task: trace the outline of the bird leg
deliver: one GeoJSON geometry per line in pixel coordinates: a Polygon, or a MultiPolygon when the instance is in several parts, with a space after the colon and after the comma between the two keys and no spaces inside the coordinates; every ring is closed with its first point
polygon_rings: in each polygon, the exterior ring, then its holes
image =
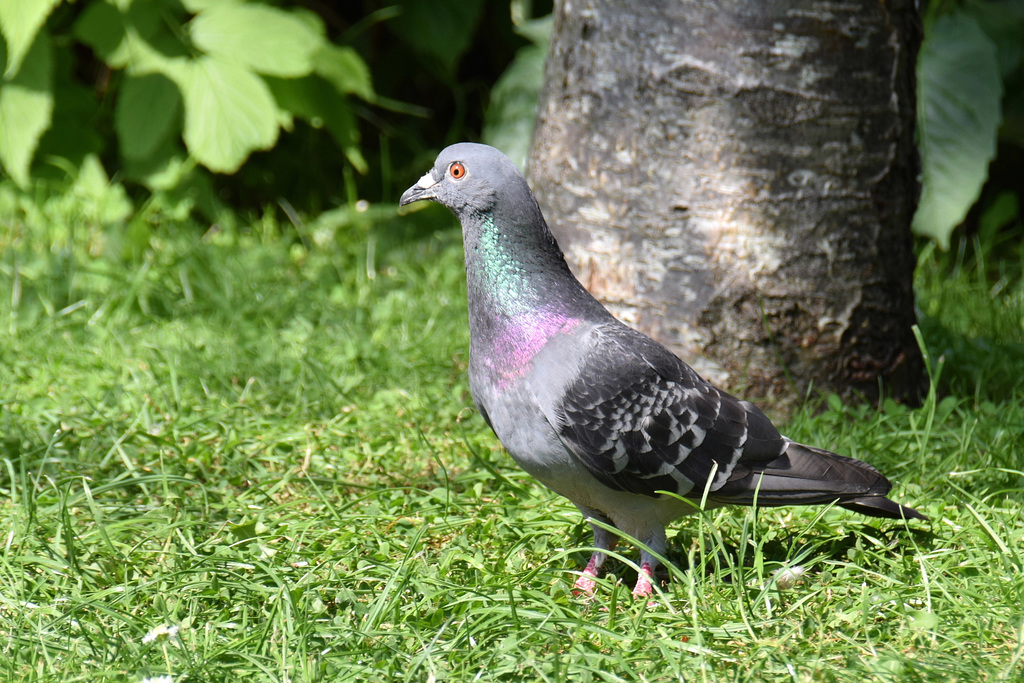
{"type": "Polygon", "coordinates": [[[594,593],[596,586],[596,579],[599,575],[601,565],[606,558],[605,554],[601,552],[595,552],[591,557],[586,567],[576,581],[573,590],[574,595],[583,595],[588,596],[594,593]]]}
{"type": "MultiPolygon", "coordinates": [[[[660,563],[653,553],[646,550],[641,550],[640,558],[641,562],[636,583],[632,593],[635,598],[650,597],[653,593],[654,572],[660,563]]],[[[664,527],[656,531],[643,542],[655,553],[664,554],[667,544],[664,527]]]]}
{"type": "MultiPolygon", "coordinates": [[[[589,596],[594,593],[596,586],[595,580],[600,574],[601,567],[607,558],[607,552],[614,550],[618,539],[614,534],[601,527],[591,524],[594,534],[594,545],[597,550],[592,555],[587,565],[575,583],[572,594],[589,596]]],[[[600,521],[607,521],[603,517],[600,521]]],[[[587,515],[592,518],[595,515],[587,515]]]]}
{"type": "Polygon", "coordinates": [[[652,579],[654,578],[654,571],[649,563],[644,562],[640,568],[635,586],[632,592],[633,597],[637,598],[646,597],[650,597],[653,593],[652,579]]]}

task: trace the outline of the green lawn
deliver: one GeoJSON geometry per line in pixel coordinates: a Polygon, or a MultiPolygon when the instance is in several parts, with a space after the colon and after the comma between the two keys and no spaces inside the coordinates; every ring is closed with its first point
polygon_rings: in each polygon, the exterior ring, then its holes
{"type": "Polygon", "coordinates": [[[125,239],[76,221],[24,221],[14,212],[0,221],[0,681],[136,681],[169,674],[174,681],[732,681],[1024,681],[1024,302],[1019,265],[1002,274],[976,261],[924,253],[918,275],[923,336],[935,366],[937,395],[920,408],[844,406],[835,401],[793,418],[789,435],[870,461],[897,482],[893,496],[931,516],[932,523],[904,526],[835,509],[720,510],[682,520],[670,530],[672,575],[652,605],[629,597],[636,556],[626,547],[591,603],[568,592],[587,555],[591,536],[573,508],[516,469],[471,406],[465,374],[468,339],[460,238],[448,214],[432,209],[402,220],[343,210],[298,227],[268,218],[239,233],[156,226],[153,250],[133,260],[125,239]],[[802,582],[781,589],[774,572],[789,566],[803,567],[802,582]]]}

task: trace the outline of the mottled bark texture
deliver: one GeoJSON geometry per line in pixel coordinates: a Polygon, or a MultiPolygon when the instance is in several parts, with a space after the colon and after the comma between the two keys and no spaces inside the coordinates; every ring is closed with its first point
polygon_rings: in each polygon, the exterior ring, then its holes
{"type": "Polygon", "coordinates": [[[920,28],[912,0],[832,2],[809,0],[564,0],[558,3],[530,161],[531,182],[572,267],[586,286],[621,318],[670,346],[707,378],[786,410],[809,389],[877,397],[880,383],[888,396],[911,397],[919,392],[923,365],[910,328],[915,321],[912,281],[914,258],[909,228],[918,193],[914,124],[914,68],[920,28]]]}

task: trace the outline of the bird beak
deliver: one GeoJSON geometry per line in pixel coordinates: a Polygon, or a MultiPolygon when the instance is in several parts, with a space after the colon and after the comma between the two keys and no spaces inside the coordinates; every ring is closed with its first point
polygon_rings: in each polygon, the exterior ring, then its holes
{"type": "Polygon", "coordinates": [[[399,205],[404,206],[417,201],[432,199],[436,196],[432,189],[437,185],[438,181],[434,179],[432,172],[428,172],[421,177],[417,183],[404,192],[401,197],[399,205]]]}

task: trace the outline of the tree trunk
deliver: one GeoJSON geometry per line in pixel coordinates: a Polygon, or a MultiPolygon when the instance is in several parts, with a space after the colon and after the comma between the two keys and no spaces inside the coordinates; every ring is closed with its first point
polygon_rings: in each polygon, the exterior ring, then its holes
{"type": "Polygon", "coordinates": [[[924,367],[910,327],[915,323],[912,277],[914,265],[910,225],[918,193],[914,122],[914,69],[920,29],[913,1],[730,0],[561,0],[556,3],[554,28],[530,159],[530,178],[552,227],[578,277],[622,319],[664,342],[712,381],[786,410],[812,386],[817,392],[860,393],[875,399],[882,384],[886,395],[916,396],[924,367]]]}

